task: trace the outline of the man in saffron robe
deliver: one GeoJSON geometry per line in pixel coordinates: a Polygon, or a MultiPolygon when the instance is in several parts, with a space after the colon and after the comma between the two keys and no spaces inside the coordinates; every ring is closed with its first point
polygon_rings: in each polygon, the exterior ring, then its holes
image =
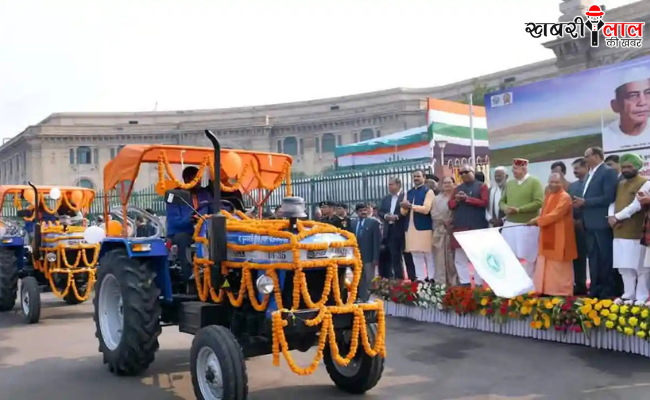
{"type": "Polygon", "coordinates": [[[525,226],[527,222],[538,216],[543,203],[544,190],[539,180],[528,173],[528,160],[517,158],[513,160],[513,175],[515,179],[509,181],[506,185],[506,189],[500,200],[500,209],[506,213],[506,220],[503,226],[502,235],[517,258],[524,261],[524,267],[529,276],[533,278],[538,250],[539,228],[535,226],[525,226]]]}
{"type": "Polygon", "coordinates": [[[539,293],[554,296],[571,296],[573,292],[574,277],[573,270],[573,261],[577,256],[577,249],[574,232],[573,212],[571,196],[564,190],[565,184],[562,173],[552,173],[549,178],[548,192],[544,202],[540,216],[529,221],[527,225],[540,227],[538,256],[536,262],[534,278],[535,290],[539,293]]]}
{"type": "Polygon", "coordinates": [[[415,267],[417,280],[433,279],[434,275],[434,263],[432,250],[431,248],[433,229],[432,221],[430,216],[431,208],[435,198],[434,193],[425,183],[425,178],[423,170],[416,170],[412,175],[414,187],[408,191],[405,198],[400,204],[401,213],[408,221],[408,225],[405,224],[406,229],[405,240],[405,252],[411,253],[415,267]]]}
{"type": "Polygon", "coordinates": [[[636,196],[640,192],[645,193],[650,191],[650,182],[638,174],[639,170],[643,168],[643,160],[639,155],[627,153],[621,156],[619,160],[623,178],[618,184],[615,202],[609,205],[608,221],[613,230],[613,267],[618,270],[623,282],[624,294],[615,300],[618,304],[624,303],[642,305],[646,303],[649,297],[650,269],[644,265],[646,253],[646,248],[640,243],[643,233],[645,214],[636,196]]]}
{"type": "MultiPolygon", "coordinates": [[[[459,173],[463,181],[455,190],[448,203],[449,210],[453,210],[453,231],[456,232],[488,228],[488,222],[486,218],[486,210],[489,204],[488,186],[475,179],[473,167],[466,165],[461,168],[459,173]]],[[[471,284],[470,267],[470,262],[466,254],[452,234],[451,241],[451,247],[454,251],[454,264],[456,268],[459,282],[462,286],[471,284]]],[[[475,284],[482,285],[482,278],[475,272],[474,277],[475,284]]]]}

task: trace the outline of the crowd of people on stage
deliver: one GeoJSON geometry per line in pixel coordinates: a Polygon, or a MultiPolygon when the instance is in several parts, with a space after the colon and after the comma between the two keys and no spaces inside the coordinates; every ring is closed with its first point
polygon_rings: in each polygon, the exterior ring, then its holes
{"type": "Polygon", "coordinates": [[[376,275],[391,279],[427,280],[452,286],[457,285],[483,284],[480,275],[473,269],[467,256],[454,237],[453,232],[492,228],[497,228],[534,283],[537,293],[556,296],[583,295],[614,299],[619,303],[644,304],[649,301],[650,275],[650,221],[650,182],[638,173],[643,167],[643,158],[635,154],[605,157],[602,148],[594,147],[586,150],[583,157],[576,159],[571,166],[576,180],[571,183],[566,179],[567,167],[563,162],[553,163],[547,185],[528,173],[528,160],[520,158],[514,159],[511,168],[495,167],[490,187],[485,182],[485,176],[468,164],[460,168],[460,183],[450,176],[439,178],[417,169],[412,176],[413,188],[403,188],[400,178],[391,178],[388,184],[388,193],[377,207],[363,203],[356,206],[356,218],[350,219],[346,205],[327,202],[321,204],[322,221],[357,234],[364,265],[364,282],[370,282],[376,275]]]}

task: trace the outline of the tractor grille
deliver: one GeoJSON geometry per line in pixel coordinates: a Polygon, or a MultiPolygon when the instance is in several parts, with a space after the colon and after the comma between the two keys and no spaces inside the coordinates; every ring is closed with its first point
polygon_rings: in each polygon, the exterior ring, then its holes
{"type": "MultiPolygon", "coordinates": [[[[311,298],[313,302],[317,302],[321,299],[324,287],[327,270],[325,269],[310,269],[305,272],[308,290],[311,298]]],[[[284,307],[290,308],[293,302],[293,285],[294,271],[286,272],[286,275],[282,292],[282,299],[284,307]]],[[[345,267],[340,267],[338,272],[339,284],[343,301],[345,301],[345,267]]],[[[336,303],[334,297],[333,288],[328,297],[327,305],[335,305],[336,303]]],[[[304,309],[308,308],[301,296],[300,309],[304,309]]]]}

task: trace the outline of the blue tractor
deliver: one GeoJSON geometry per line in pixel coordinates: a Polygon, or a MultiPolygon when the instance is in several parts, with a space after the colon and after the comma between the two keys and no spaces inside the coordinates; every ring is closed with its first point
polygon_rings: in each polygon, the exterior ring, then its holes
{"type": "MultiPolygon", "coordinates": [[[[224,197],[223,185],[212,184],[212,215],[196,215],[202,223],[196,230],[195,262],[202,259],[210,262],[202,269],[195,267],[194,281],[204,283],[224,296],[217,302],[214,297],[201,300],[200,288],[183,281],[166,239],[158,234],[148,237],[130,234],[124,225],[120,232],[110,232],[101,242],[100,268],[96,285],[94,320],[101,353],[111,372],[120,375],[136,375],[150,366],[159,347],[158,338],[164,326],[177,325],[180,331],[195,335],[191,350],[191,372],[194,391],[198,399],[244,400],[248,394],[245,358],[278,353],[277,323],[283,324],[283,344],[290,350],[307,351],[317,344],[324,331],[305,322],[323,315],[323,307],[334,307],[338,302],[329,297],[320,308],[310,308],[303,298],[296,309],[286,310],[278,304],[291,305],[294,300],[295,274],[303,272],[291,269],[265,270],[262,266],[251,272],[254,293],[247,292],[239,305],[225,298],[230,292],[235,298],[249,273],[233,265],[285,265],[295,261],[295,254],[309,262],[335,262],[338,283],[345,301],[349,298],[345,288],[357,256],[356,242],[331,229],[319,234],[299,234],[305,216],[303,199],[287,197],[283,205],[284,221],[273,222],[285,227],[284,238],[246,231],[245,226],[262,223],[245,219],[240,199],[224,197]],[[278,250],[259,251],[259,246],[276,249],[293,241],[290,237],[300,237],[305,249],[298,251],[278,250]],[[258,250],[248,251],[246,246],[257,246],[258,250]]],[[[215,134],[206,130],[206,135],[213,145],[213,149],[176,146],[126,146],[104,169],[105,192],[128,181],[131,185],[140,168],[129,161],[158,163],[161,170],[168,171],[167,164],[195,164],[202,168],[216,165],[214,174],[224,182],[224,171],[234,169],[222,161],[222,150],[215,134]]],[[[369,355],[360,343],[355,356],[344,366],[338,364],[328,342],[322,354],[328,372],[336,386],[349,393],[360,394],[372,389],[381,377],[384,366],[383,353],[369,355]]],[[[350,349],[355,318],[361,309],[368,341],[373,344],[384,343],[384,331],[378,308],[373,310],[350,295],[348,308],[353,307],[358,313],[328,313],[335,328],[335,342],[343,355],[350,349]]],[[[242,188],[254,186],[255,179],[266,176],[277,182],[277,175],[289,171],[277,159],[291,160],[285,155],[236,150],[244,166],[251,162],[259,169],[254,173],[238,177],[242,188]]],[[[320,300],[327,286],[328,268],[311,268],[303,270],[310,298],[320,300]]],[[[164,191],[167,204],[183,204],[193,208],[192,194],[183,189],[183,184],[172,178],[181,189],[162,185],[157,188],[164,191]]],[[[126,215],[129,190],[123,198],[123,208],[126,215]]],[[[234,157],[231,151],[225,151],[229,163],[234,157]]]]}
{"type": "Polygon", "coordinates": [[[31,204],[28,208],[18,210],[16,217],[3,217],[0,229],[0,312],[6,312],[14,309],[20,281],[20,309],[27,323],[39,322],[41,311],[40,295],[42,291],[51,291],[60,297],[68,304],[79,304],[89,297],[95,265],[84,265],[86,259],[92,260],[98,246],[86,244],[84,237],[85,227],[73,225],[70,213],[82,215],[77,211],[87,208],[94,199],[94,191],[84,188],[74,187],[36,186],[29,182],[29,185],[0,185],[0,205],[4,205],[6,197],[14,196],[14,205],[31,204]],[[68,267],[62,260],[78,260],[84,260],[68,267]],[[46,195],[54,205],[52,210],[47,207],[46,195]],[[78,252],[83,252],[85,257],[78,257],[78,252]]]}

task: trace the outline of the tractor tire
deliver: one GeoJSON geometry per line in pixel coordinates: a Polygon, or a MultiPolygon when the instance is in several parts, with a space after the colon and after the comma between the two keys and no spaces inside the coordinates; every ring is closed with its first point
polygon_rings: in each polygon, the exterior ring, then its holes
{"type": "Polygon", "coordinates": [[[227,400],[246,400],[248,395],[248,379],[245,360],[241,347],[231,331],[222,326],[211,325],[201,329],[195,336],[192,343],[190,357],[190,365],[193,389],[197,400],[212,400],[216,399],[227,400]],[[220,387],[222,393],[213,393],[220,387]],[[214,372],[218,369],[218,373],[214,372]]]}
{"type": "MultiPolygon", "coordinates": [[[[345,367],[338,365],[332,356],[328,344],[324,349],[323,354],[324,363],[327,371],[331,379],[338,388],[347,393],[359,395],[363,394],[374,387],[379,381],[383,373],[385,360],[378,355],[374,357],[368,356],[360,343],[356,356],[349,365],[345,367]]],[[[377,334],[377,327],[375,323],[367,325],[369,342],[373,345],[377,334]]],[[[341,354],[346,354],[350,346],[338,343],[341,354]]]]}
{"type": "Polygon", "coordinates": [[[14,307],[16,302],[18,286],[18,277],[17,260],[14,252],[6,248],[0,248],[0,312],[4,312],[12,310],[14,307]]]}
{"type": "Polygon", "coordinates": [[[21,287],[20,294],[22,314],[23,314],[26,323],[31,324],[39,322],[41,309],[41,303],[40,299],[41,289],[40,285],[35,277],[27,276],[21,280],[21,287]]]}
{"type": "Polygon", "coordinates": [[[101,268],[98,268],[94,300],[94,318],[96,329],[96,336],[99,341],[99,350],[103,355],[104,363],[108,365],[110,372],[117,375],[134,376],[148,368],[155,358],[155,354],[159,347],[158,338],[162,331],[160,323],[161,309],[159,298],[160,290],[154,281],[154,274],[144,262],[129,258],[127,251],[122,248],[108,251],[101,259],[101,268]]]}

